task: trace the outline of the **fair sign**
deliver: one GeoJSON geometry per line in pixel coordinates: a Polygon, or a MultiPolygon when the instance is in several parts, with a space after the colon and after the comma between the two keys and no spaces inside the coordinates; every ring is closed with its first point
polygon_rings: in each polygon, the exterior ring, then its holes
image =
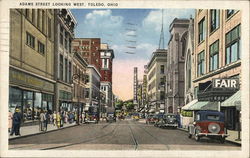
{"type": "Polygon", "coordinates": [[[213,79],[213,88],[217,88],[230,89],[239,89],[239,79],[213,79]]]}

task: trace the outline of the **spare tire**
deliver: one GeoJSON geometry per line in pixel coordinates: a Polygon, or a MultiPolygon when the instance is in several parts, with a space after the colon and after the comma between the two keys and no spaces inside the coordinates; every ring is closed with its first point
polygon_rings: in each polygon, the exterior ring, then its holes
{"type": "Polygon", "coordinates": [[[209,132],[217,134],[220,132],[220,128],[219,124],[215,123],[210,123],[208,126],[208,128],[209,132]]]}

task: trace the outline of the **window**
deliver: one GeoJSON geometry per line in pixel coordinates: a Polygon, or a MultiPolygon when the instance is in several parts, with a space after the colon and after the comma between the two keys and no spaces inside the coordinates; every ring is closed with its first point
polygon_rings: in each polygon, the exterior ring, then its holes
{"type": "Polygon", "coordinates": [[[102,59],[102,68],[108,68],[108,59],[102,59]]]}
{"type": "Polygon", "coordinates": [[[203,50],[202,52],[198,54],[198,73],[197,71],[198,76],[200,76],[204,74],[204,69],[205,71],[204,65],[205,67],[204,54],[205,54],[203,50]]]}
{"type": "Polygon", "coordinates": [[[219,22],[220,20],[219,15],[220,11],[215,9],[211,9],[213,10],[210,10],[210,32],[212,32],[218,28],[219,26],[219,22]]]}
{"type": "Polygon", "coordinates": [[[25,9],[25,15],[28,20],[29,18],[29,9],[25,9]]]}
{"type": "Polygon", "coordinates": [[[164,74],[164,65],[160,65],[160,73],[163,74],[164,74]]]}
{"type": "Polygon", "coordinates": [[[31,33],[26,32],[26,44],[31,47],[34,48],[35,48],[35,37],[30,34],[31,33]]]}
{"type": "Polygon", "coordinates": [[[89,93],[89,88],[85,88],[85,98],[89,98],[90,92],[89,93]]]}
{"type": "Polygon", "coordinates": [[[210,56],[209,60],[210,58],[210,62],[209,65],[210,63],[209,70],[212,71],[218,69],[219,65],[219,40],[218,40],[211,45],[210,46],[210,56]]]}
{"type": "Polygon", "coordinates": [[[206,34],[205,27],[205,18],[204,18],[199,22],[198,27],[199,31],[199,35],[198,40],[199,38],[198,43],[202,42],[205,38],[205,32],[206,34]]]}
{"type": "Polygon", "coordinates": [[[38,52],[44,54],[45,52],[45,48],[44,44],[39,41],[38,42],[38,52]]]}
{"type": "Polygon", "coordinates": [[[52,19],[48,18],[48,37],[51,38],[51,20],[52,19]]]}
{"type": "Polygon", "coordinates": [[[198,86],[194,88],[194,99],[197,99],[198,90],[198,86]]]}
{"type": "Polygon", "coordinates": [[[65,40],[64,38],[65,41],[64,46],[67,51],[68,49],[68,35],[66,31],[65,32],[65,40]]]}
{"type": "Polygon", "coordinates": [[[165,95],[164,91],[161,91],[160,94],[160,100],[164,100],[165,99],[165,95]]]}
{"type": "Polygon", "coordinates": [[[63,27],[60,27],[60,44],[63,45],[63,27]]]}
{"type": "Polygon", "coordinates": [[[216,121],[217,121],[221,118],[217,115],[207,115],[207,119],[209,120],[216,121]]]}
{"type": "Polygon", "coordinates": [[[45,32],[45,12],[46,11],[42,10],[42,32],[45,32]]]}
{"type": "Polygon", "coordinates": [[[71,54],[71,43],[72,43],[71,39],[69,39],[69,51],[71,54]]]}
{"type": "Polygon", "coordinates": [[[236,10],[231,9],[227,9],[229,10],[226,10],[226,18],[232,17],[230,16],[234,14],[236,10]]]}
{"type": "Polygon", "coordinates": [[[63,55],[60,55],[60,76],[59,74],[60,80],[63,80],[63,55]]]}
{"type": "Polygon", "coordinates": [[[72,65],[70,61],[69,63],[69,82],[71,82],[72,74],[72,65]]]}
{"type": "Polygon", "coordinates": [[[68,75],[67,77],[68,73],[68,61],[69,60],[65,59],[65,82],[68,82],[68,75]]]}
{"type": "Polygon", "coordinates": [[[240,49],[240,25],[239,25],[226,34],[226,64],[229,64],[238,60],[241,58],[240,49]]]}
{"type": "Polygon", "coordinates": [[[42,10],[38,9],[37,12],[37,27],[40,28],[40,11],[42,10]]]}
{"type": "Polygon", "coordinates": [[[32,23],[35,23],[35,9],[32,9],[32,23]]]}

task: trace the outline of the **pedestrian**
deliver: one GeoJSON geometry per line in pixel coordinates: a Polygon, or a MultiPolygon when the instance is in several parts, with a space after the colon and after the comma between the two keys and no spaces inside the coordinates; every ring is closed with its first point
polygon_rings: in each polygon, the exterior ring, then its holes
{"type": "Polygon", "coordinates": [[[13,116],[13,122],[12,120],[13,124],[12,126],[13,126],[10,136],[11,135],[12,136],[15,131],[15,135],[17,135],[21,136],[20,133],[21,118],[20,110],[17,108],[15,111],[14,115],[13,116]]]}
{"type": "Polygon", "coordinates": [[[45,110],[45,114],[44,127],[44,131],[47,131],[47,126],[49,122],[50,118],[50,116],[48,112],[46,111],[45,110]]]}
{"type": "Polygon", "coordinates": [[[13,120],[12,122],[13,116],[13,115],[11,111],[12,110],[9,110],[8,119],[8,132],[10,133],[12,128],[13,120]]]}
{"type": "Polygon", "coordinates": [[[65,121],[63,122],[67,123],[68,121],[68,112],[65,112],[64,115],[64,119],[65,121]]]}
{"type": "Polygon", "coordinates": [[[60,115],[60,127],[63,127],[64,119],[64,112],[62,111],[60,115]]]}
{"type": "Polygon", "coordinates": [[[60,114],[61,113],[57,112],[56,117],[57,127],[60,128],[61,118],[60,114]]]}
{"type": "Polygon", "coordinates": [[[45,115],[43,110],[41,110],[40,116],[39,129],[40,131],[44,131],[44,122],[46,119],[45,115]]]}
{"type": "Polygon", "coordinates": [[[54,111],[53,116],[53,121],[55,127],[57,124],[57,116],[56,111],[54,111]]]}

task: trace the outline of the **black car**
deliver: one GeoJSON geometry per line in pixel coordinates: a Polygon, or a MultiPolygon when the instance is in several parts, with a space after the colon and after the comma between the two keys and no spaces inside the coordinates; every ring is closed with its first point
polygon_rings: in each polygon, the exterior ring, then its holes
{"type": "Polygon", "coordinates": [[[171,127],[176,128],[178,127],[178,123],[177,118],[175,114],[167,113],[169,114],[164,114],[160,119],[158,122],[158,127],[171,127]]]}

